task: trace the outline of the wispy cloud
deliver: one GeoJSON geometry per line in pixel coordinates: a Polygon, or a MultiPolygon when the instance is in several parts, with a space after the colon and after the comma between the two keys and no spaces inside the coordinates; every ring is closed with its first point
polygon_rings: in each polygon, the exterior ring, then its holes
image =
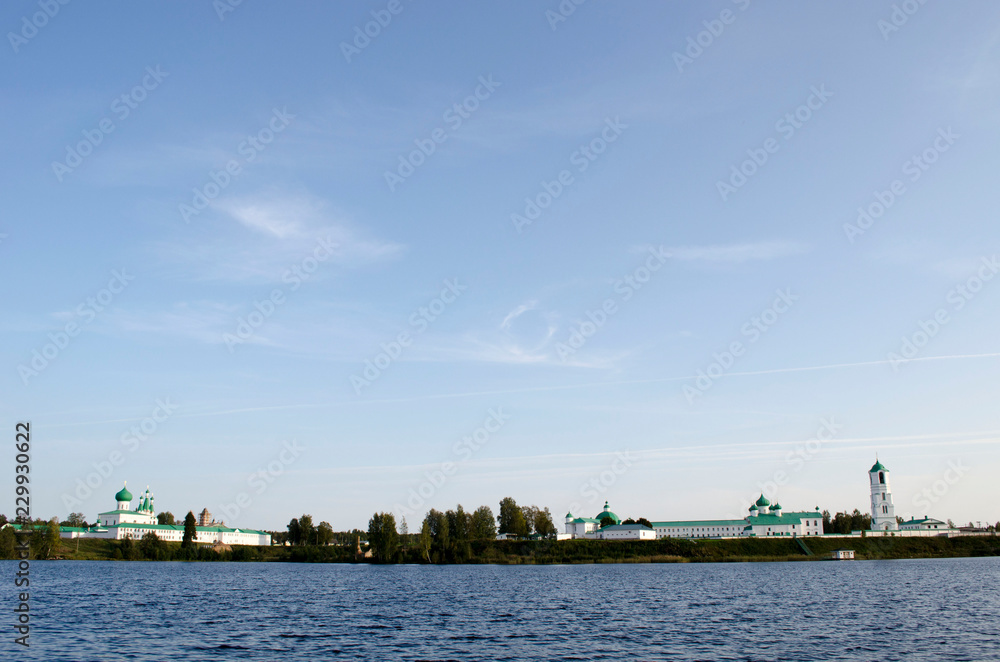
{"type": "Polygon", "coordinates": [[[230,202],[220,206],[227,214],[248,228],[282,239],[301,235],[302,229],[301,218],[314,214],[314,209],[301,201],[293,200],[280,205],[276,205],[258,202],[230,202]]]}
{"type": "Polygon", "coordinates": [[[309,195],[288,196],[278,193],[218,201],[213,207],[227,220],[235,221],[234,225],[217,224],[211,228],[209,236],[188,237],[181,243],[159,244],[156,249],[167,268],[175,268],[179,278],[201,281],[274,282],[284,273],[315,252],[319,243],[323,244],[324,271],[331,265],[342,267],[356,267],[397,257],[405,250],[401,244],[370,237],[341,215],[329,210],[325,202],[309,195]]]}
{"type": "Polygon", "coordinates": [[[505,331],[509,331],[512,321],[524,313],[537,307],[538,301],[532,300],[518,306],[511,311],[504,319],[500,326],[501,329],[505,331]]]}

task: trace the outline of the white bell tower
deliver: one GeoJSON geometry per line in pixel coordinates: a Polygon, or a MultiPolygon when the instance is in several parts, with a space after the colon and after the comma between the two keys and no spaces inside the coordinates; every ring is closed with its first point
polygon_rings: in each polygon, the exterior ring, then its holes
{"type": "Polygon", "coordinates": [[[898,531],[889,483],[889,471],[877,460],[869,472],[871,491],[871,530],[876,531],[898,531]]]}

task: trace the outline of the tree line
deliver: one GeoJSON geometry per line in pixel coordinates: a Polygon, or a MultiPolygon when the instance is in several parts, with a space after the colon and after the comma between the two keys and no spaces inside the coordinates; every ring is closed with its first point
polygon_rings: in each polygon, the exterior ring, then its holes
{"type": "Polygon", "coordinates": [[[404,518],[398,530],[394,514],[385,512],[377,512],[370,518],[367,536],[373,560],[382,563],[395,562],[405,551],[409,555],[416,553],[420,559],[429,563],[469,561],[473,556],[472,542],[496,540],[498,533],[514,539],[553,538],[557,532],[549,509],[535,506],[519,506],[512,497],[506,497],[499,502],[499,515],[494,516],[491,507],[484,505],[469,513],[459,504],[455,509],[442,512],[432,508],[424,517],[419,532],[410,534],[404,518]]]}
{"type": "MultiPolygon", "coordinates": [[[[822,511],[823,520],[823,533],[849,534],[853,531],[862,530],[866,531],[871,530],[871,515],[866,513],[861,513],[858,509],[854,509],[852,513],[843,512],[839,512],[832,516],[828,510],[822,511]]],[[[901,522],[902,518],[896,517],[897,521],[901,522]]]]}

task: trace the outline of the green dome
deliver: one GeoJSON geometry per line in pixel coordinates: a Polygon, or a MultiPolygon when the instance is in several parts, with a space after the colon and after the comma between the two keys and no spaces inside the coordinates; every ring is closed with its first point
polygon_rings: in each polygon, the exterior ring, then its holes
{"type": "Polygon", "coordinates": [[[770,506],[770,502],[762,494],[756,502],[756,506],[761,508],[770,506]]]}
{"type": "Polygon", "coordinates": [[[870,473],[881,471],[889,471],[877,460],[870,470],[870,473]]]}
{"type": "Polygon", "coordinates": [[[122,489],[115,496],[116,502],[129,502],[132,500],[133,496],[127,489],[124,485],[122,489]]]}
{"type": "Polygon", "coordinates": [[[781,510],[781,508],[780,504],[776,503],[771,507],[771,510],[781,510]]]}
{"type": "Polygon", "coordinates": [[[620,524],[621,520],[616,514],[609,510],[608,503],[606,500],[604,507],[604,510],[593,518],[599,523],[604,517],[609,517],[613,520],[615,524],[620,524]]]}
{"type": "Polygon", "coordinates": [[[754,504],[752,504],[749,509],[749,511],[753,512],[758,510],[757,506],[754,504]]]}

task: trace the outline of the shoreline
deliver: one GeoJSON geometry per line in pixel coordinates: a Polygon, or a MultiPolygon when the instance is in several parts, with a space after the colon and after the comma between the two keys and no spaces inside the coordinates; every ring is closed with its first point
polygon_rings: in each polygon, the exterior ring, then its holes
{"type": "Polygon", "coordinates": [[[830,561],[833,549],[854,549],[856,560],[890,560],[1000,556],[1000,536],[994,535],[949,538],[900,538],[866,537],[847,540],[843,538],[697,539],[663,539],[652,541],[555,540],[497,541],[486,540],[457,542],[445,549],[425,549],[412,546],[399,549],[387,564],[359,555],[355,546],[234,547],[232,551],[217,552],[209,547],[200,548],[193,557],[179,557],[179,543],[166,544],[160,557],[152,558],[138,555],[123,557],[121,541],[101,540],[80,540],[78,552],[76,542],[66,541],[49,561],[159,561],[333,563],[391,565],[534,565],[696,563],[737,563],[830,561]]]}

